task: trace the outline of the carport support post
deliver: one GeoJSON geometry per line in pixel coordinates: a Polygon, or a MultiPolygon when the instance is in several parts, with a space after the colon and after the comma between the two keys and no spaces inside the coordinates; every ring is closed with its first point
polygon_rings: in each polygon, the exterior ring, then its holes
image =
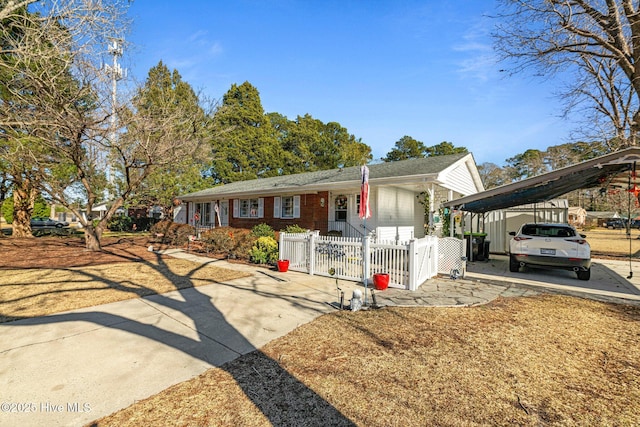
{"type": "MultiPolygon", "coordinates": [[[[468,249],[469,247],[469,259],[472,263],[474,261],[473,252],[473,243],[474,235],[473,237],[474,230],[473,225],[474,213],[470,211],[470,227],[469,244],[468,249]]],[[[464,221],[462,225],[463,233],[463,237],[464,235],[464,221]]]]}
{"type": "Polygon", "coordinates": [[[364,305],[367,306],[367,296],[368,278],[370,275],[370,239],[369,235],[365,234],[363,238],[362,254],[363,260],[363,274],[364,296],[364,305]]]}

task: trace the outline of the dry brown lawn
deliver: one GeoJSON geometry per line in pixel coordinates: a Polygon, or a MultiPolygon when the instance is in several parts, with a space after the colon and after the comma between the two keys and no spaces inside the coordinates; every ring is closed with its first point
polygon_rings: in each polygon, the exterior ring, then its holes
{"type": "MultiPolygon", "coordinates": [[[[138,426],[142,425],[243,426],[278,425],[439,426],[480,425],[614,425],[625,426],[640,425],[640,307],[604,303],[571,297],[547,296],[497,300],[485,306],[472,308],[396,308],[325,315],[262,348],[97,421],[96,425],[138,426]]],[[[106,241],[104,254],[86,254],[81,243],[71,239],[42,239],[23,241],[0,239],[0,319],[6,320],[40,315],[185,287],[230,279],[235,273],[161,257],[146,250],[146,241],[124,239],[106,241]]],[[[640,241],[626,238],[624,231],[591,230],[586,232],[595,252],[617,256],[628,256],[628,245],[640,252],[640,241]]]]}
{"type": "Polygon", "coordinates": [[[634,258],[640,259],[640,230],[632,229],[629,237],[625,230],[610,230],[599,227],[581,232],[586,235],[592,249],[592,257],[596,258],[599,257],[603,258],[612,257],[625,257],[628,259],[630,252],[633,259],[634,258]]]}
{"type": "Polygon", "coordinates": [[[101,253],[86,252],[81,239],[44,238],[40,239],[0,239],[0,322],[45,315],[133,298],[169,292],[174,290],[231,280],[247,275],[238,271],[194,263],[149,252],[146,239],[105,239],[105,251],[101,253]]]}
{"type": "Polygon", "coordinates": [[[473,308],[392,308],[363,312],[340,312],[322,317],[265,346],[218,369],[212,369],[189,381],[179,384],[97,422],[99,426],[182,425],[202,426],[333,425],[382,426],[541,425],[600,426],[607,425],[630,426],[640,424],[640,308],[559,296],[544,296],[518,299],[500,299],[486,306],[473,308]]]}

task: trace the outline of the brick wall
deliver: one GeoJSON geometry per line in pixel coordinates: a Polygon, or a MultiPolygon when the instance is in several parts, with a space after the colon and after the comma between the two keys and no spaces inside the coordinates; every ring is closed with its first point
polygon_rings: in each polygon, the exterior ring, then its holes
{"type": "Polygon", "coordinates": [[[230,211],[229,225],[232,227],[250,229],[256,225],[265,223],[271,226],[274,230],[278,231],[285,228],[290,225],[298,225],[301,227],[314,230],[319,229],[322,234],[326,234],[327,230],[329,202],[328,193],[327,191],[316,194],[300,194],[300,218],[283,219],[281,218],[273,218],[274,202],[274,197],[264,197],[264,218],[233,218],[233,200],[230,201],[230,211]],[[321,204],[321,198],[324,198],[324,208],[321,204]]]}

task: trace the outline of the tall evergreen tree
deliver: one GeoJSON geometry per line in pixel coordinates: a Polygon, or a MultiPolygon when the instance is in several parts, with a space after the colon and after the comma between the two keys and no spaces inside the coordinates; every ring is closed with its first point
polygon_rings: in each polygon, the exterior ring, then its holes
{"type": "Polygon", "coordinates": [[[404,136],[395,143],[394,148],[388,152],[386,156],[382,160],[386,162],[396,161],[417,158],[424,158],[426,155],[426,149],[425,144],[409,136],[404,136]]]}
{"type": "Polygon", "coordinates": [[[545,164],[545,153],[536,149],[529,149],[522,153],[517,155],[506,160],[508,166],[511,174],[511,180],[516,181],[522,179],[529,178],[544,173],[548,171],[547,167],[545,164]]]}
{"type": "Polygon", "coordinates": [[[450,142],[444,141],[439,144],[429,147],[425,149],[426,156],[430,157],[433,156],[447,155],[464,153],[468,153],[468,150],[464,147],[456,147],[450,142]]]}
{"type": "Polygon", "coordinates": [[[170,116],[175,118],[175,122],[169,125],[175,130],[182,127],[182,132],[192,133],[194,140],[198,141],[190,155],[175,158],[170,162],[163,162],[162,166],[155,168],[141,184],[131,201],[132,203],[149,207],[155,205],[163,206],[168,213],[171,208],[173,199],[178,195],[206,188],[213,184],[203,177],[202,173],[210,159],[210,151],[203,142],[213,133],[211,120],[201,106],[199,97],[188,83],[183,81],[177,70],[171,70],[161,61],[150,70],[144,86],[139,90],[132,102],[138,113],[152,117],[170,116]],[[183,119],[190,116],[190,120],[183,119]]]}
{"type": "Polygon", "coordinates": [[[270,121],[264,112],[258,90],[247,81],[240,85],[234,84],[224,96],[221,108],[216,114],[214,120],[216,126],[223,131],[221,136],[215,140],[213,149],[214,157],[209,173],[215,183],[226,183],[263,177],[274,176],[280,174],[283,165],[280,145],[270,121]]]}
{"type": "Polygon", "coordinates": [[[328,134],[338,151],[337,162],[333,167],[345,167],[361,165],[367,163],[372,159],[371,148],[353,135],[348,133],[348,130],[336,122],[330,122],[325,125],[325,132],[328,134]]]}

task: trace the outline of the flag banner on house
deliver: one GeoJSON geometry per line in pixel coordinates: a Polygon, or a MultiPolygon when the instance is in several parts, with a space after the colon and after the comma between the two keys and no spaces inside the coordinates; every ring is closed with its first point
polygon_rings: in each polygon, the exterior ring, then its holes
{"type": "Polygon", "coordinates": [[[222,226],[220,217],[219,208],[218,202],[216,202],[214,206],[214,209],[218,223],[220,227],[222,226]]]}
{"type": "Polygon", "coordinates": [[[369,168],[364,164],[361,168],[361,188],[360,201],[359,216],[361,219],[365,219],[371,217],[370,207],[369,202],[369,168]]]}

